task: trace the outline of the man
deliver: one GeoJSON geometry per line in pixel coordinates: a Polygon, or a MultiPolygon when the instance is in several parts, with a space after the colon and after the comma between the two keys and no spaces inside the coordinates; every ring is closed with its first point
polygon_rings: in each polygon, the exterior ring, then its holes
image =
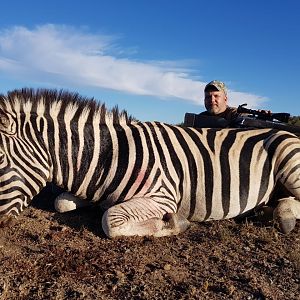
{"type": "MultiPolygon", "coordinates": [[[[217,80],[213,80],[206,85],[204,91],[205,96],[204,101],[206,111],[202,112],[198,115],[186,112],[183,125],[189,127],[209,127],[217,127],[221,128],[234,126],[236,119],[240,116],[248,116],[250,113],[243,113],[237,112],[237,108],[228,106],[228,102],[227,89],[224,83],[217,80]],[[218,117],[216,118],[208,118],[210,117],[218,117]]],[[[271,114],[271,111],[267,110],[259,110],[257,111],[266,114],[271,114]]]]}
{"type": "Polygon", "coordinates": [[[225,85],[222,81],[213,80],[206,85],[204,91],[205,98],[204,102],[206,110],[199,115],[213,116],[220,117],[225,119],[231,121],[238,117],[241,113],[237,113],[237,108],[228,106],[228,101],[227,90],[225,85]]]}

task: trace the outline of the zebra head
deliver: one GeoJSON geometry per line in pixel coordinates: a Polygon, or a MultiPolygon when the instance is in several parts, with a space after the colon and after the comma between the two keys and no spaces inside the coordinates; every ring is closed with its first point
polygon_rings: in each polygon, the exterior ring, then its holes
{"type": "Polygon", "coordinates": [[[50,174],[50,166],[48,157],[40,137],[36,133],[33,122],[29,123],[30,117],[12,110],[7,109],[3,97],[0,106],[0,215],[6,216],[0,220],[0,225],[6,222],[7,216],[14,216],[19,215],[22,210],[29,205],[30,200],[45,186],[50,174]]]}

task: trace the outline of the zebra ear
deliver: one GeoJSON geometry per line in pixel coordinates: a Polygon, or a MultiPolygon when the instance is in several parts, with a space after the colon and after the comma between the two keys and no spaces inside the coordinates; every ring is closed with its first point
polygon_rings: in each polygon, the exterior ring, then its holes
{"type": "Polygon", "coordinates": [[[9,114],[1,110],[0,111],[0,132],[3,132],[7,134],[12,135],[16,133],[16,123],[12,116],[9,114]]]}

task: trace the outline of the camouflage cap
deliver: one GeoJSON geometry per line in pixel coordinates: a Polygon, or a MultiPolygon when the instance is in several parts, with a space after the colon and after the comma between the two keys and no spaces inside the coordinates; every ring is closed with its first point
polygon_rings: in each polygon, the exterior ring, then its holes
{"type": "Polygon", "coordinates": [[[220,81],[216,80],[214,80],[210,82],[205,86],[204,92],[205,91],[210,87],[215,87],[218,91],[222,91],[226,94],[225,95],[227,94],[227,89],[224,83],[220,81]]]}

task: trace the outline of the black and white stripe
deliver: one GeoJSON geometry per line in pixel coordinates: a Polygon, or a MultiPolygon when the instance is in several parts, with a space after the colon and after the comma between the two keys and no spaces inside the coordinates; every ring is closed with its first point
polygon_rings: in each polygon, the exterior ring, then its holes
{"type": "MultiPolygon", "coordinates": [[[[128,219],[144,220],[151,217],[151,206],[155,212],[152,216],[161,217],[168,213],[178,213],[189,220],[199,221],[230,218],[241,214],[267,202],[277,182],[281,182],[296,198],[300,200],[300,143],[298,138],[290,133],[268,129],[253,130],[239,129],[202,129],[186,128],[155,122],[147,122],[143,123],[131,121],[124,112],[110,111],[92,99],[84,99],[78,95],[61,91],[24,89],[11,92],[6,96],[1,96],[0,103],[0,213],[18,215],[35,195],[50,181],[64,188],[80,198],[100,203],[107,208],[134,199],[144,199],[147,216],[140,217],[139,213],[143,208],[132,205],[128,205],[128,219]]],[[[115,223],[120,222],[116,216],[115,223]]]]}

